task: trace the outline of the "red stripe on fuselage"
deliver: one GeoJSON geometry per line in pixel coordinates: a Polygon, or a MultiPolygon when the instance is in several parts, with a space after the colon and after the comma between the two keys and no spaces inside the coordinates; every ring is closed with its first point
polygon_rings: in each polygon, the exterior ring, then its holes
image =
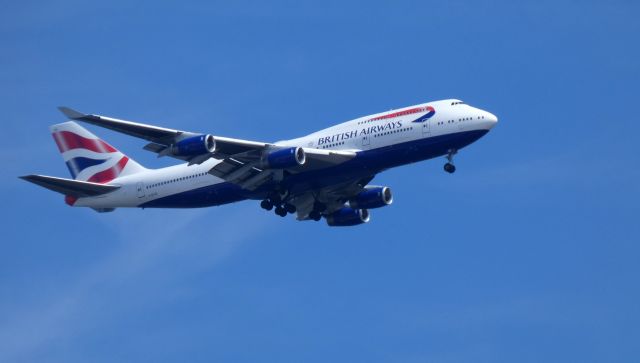
{"type": "Polygon", "coordinates": [[[102,183],[102,184],[107,183],[114,179],[119,175],[126,165],[128,161],[128,157],[124,156],[119,160],[117,164],[110,168],[95,174],[88,179],[89,182],[102,183]]]}
{"type": "Polygon", "coordinates": [[[117,150],[105,142],[99,139],[89,139],[68,131],[53,132],[54,139],[61,153],[74,149],[87,149],[94,152],[101,153],[106,153],[117,152],[117,150]]]}
{"type": "Polygon", "coordinates": [[[379,120],[393,118],[397,117],[426,111],[428,109],[421,107],[416,107],[418,108],[414,108],[389,114],[381,116],[376,117],[369,120],[379,120]]]}

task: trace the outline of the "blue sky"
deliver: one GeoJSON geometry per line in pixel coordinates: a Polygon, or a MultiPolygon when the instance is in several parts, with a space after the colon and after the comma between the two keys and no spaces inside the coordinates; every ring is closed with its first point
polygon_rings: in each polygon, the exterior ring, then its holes
{"type": "MultiPolygon", "coordinates": [[[[6,2],[0,14],[0,94],[3,112],[2,227],[0,262],[0,362],[226,361],[324,362],[329,361],[415,362],[636,362],[640,352],[640,256],[638,123],[635,115],[640,77],[638,3],[630,1],[343,2],[153,2],[6,2]],[[497,128],[456,156],[457,172],[451,176],[442,171],[443,160],[432,160],[379,174],[374,182],[394,188],[394,205],[373,211],[371,223],[356,228],[332,229],[321,223],[302,223],[263,212],[254,201],[200,210],[119,210],[108,215],[65,206],[61,196],[21,181],[16,176],[32,173],[68,176],[47,127],[65,120],[54,107],[64,104],[85,111],[195,131],[265,141],[294,137],[366,114],[442,98],[460,98],[501,118],[497,128]]],[[[94,128],[90,129],[149,168],[172,164],[141,149],[142,141],[94,128]]]]}

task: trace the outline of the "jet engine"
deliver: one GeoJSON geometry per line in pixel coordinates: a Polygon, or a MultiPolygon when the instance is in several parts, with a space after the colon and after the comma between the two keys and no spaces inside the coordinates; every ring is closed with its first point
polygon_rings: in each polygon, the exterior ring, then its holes
{"type": "Polygon", "coordinates": [[[172,152],[174,155],[181,156],[196,156],[208,153],[212,153],[216,150],[216,145],[214,137],[209,134],[190,137],[182,140],[173,145],[172,152]]]}
{"type": "Polygon", "coordinates": [[[361,224],[366,223],[370,220],[370,215],[367,209],[354,209],[349,207],[345,207],[325,217],[329,226],[352,226],[361,224]]]}
{"type": "Polygon", "coordinates": [[[358,209],[366,208],[369,209],[378,208],[386,206],[392,203],[393,199],[392,193],[390,187],[369,187],[355,196],[355,197],[349,200],[349,205],[351,208],[358,209]]]}
{"type": "Polygon", "coordinates": [[[284,169],[298,166],[304,164],[306,160],[306,155],[303,149],[299,147],[291,147],[284,149],[274,151],[268,154],[265,159],[265,167],[276,169],[284,169]]]}

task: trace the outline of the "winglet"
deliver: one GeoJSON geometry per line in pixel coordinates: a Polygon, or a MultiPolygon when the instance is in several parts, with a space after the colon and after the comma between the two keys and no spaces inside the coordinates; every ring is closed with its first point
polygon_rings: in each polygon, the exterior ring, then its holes
{"type": "Polygon", "coordinates": [[[88,115],[86,115],[70,108],[63,106],[58,107],[58,108],[63,114],[71,119],[80,119],[88,115]]]}

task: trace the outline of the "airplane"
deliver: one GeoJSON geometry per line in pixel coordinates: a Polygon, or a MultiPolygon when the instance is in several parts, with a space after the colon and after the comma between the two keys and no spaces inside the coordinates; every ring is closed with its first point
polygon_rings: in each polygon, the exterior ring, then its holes
{"type": "Polygon", "coordinates": [[[49,127],[73,179],[41,175],[27,175],[20,178],[64,195],[66,204],[76,207],[89,207],[99,212],[109,212],[121,207],[158,208],[193,208],[215,206],[251,199],[260,201],[260,207],[282,217],[297,213],[297,219],[318,221],[324,218],[329,226],[352,226],[370,222],[370,210],[392,205],[393,197],[390,187],[369,184],[376,175],[388,169],[437,157],[447,157],[443,169],[450,174],[456,171],[452,158],[463,148],[479,139],[495,126],[498,120],[492,113],[469,105],[458,99],[446,99],[407,107],[361,117],[294,139],[270,143],[245,140],[178,130],[92,114],[85,114],[67,107],[59,107],[60,111],[71,120],[49,127]],[[143,148],[161,157],[165,156],[183,160],[182,164],[156,169],[147,169],[79,125],[77,121],[105,128],[149,141],[143,148]]]}

